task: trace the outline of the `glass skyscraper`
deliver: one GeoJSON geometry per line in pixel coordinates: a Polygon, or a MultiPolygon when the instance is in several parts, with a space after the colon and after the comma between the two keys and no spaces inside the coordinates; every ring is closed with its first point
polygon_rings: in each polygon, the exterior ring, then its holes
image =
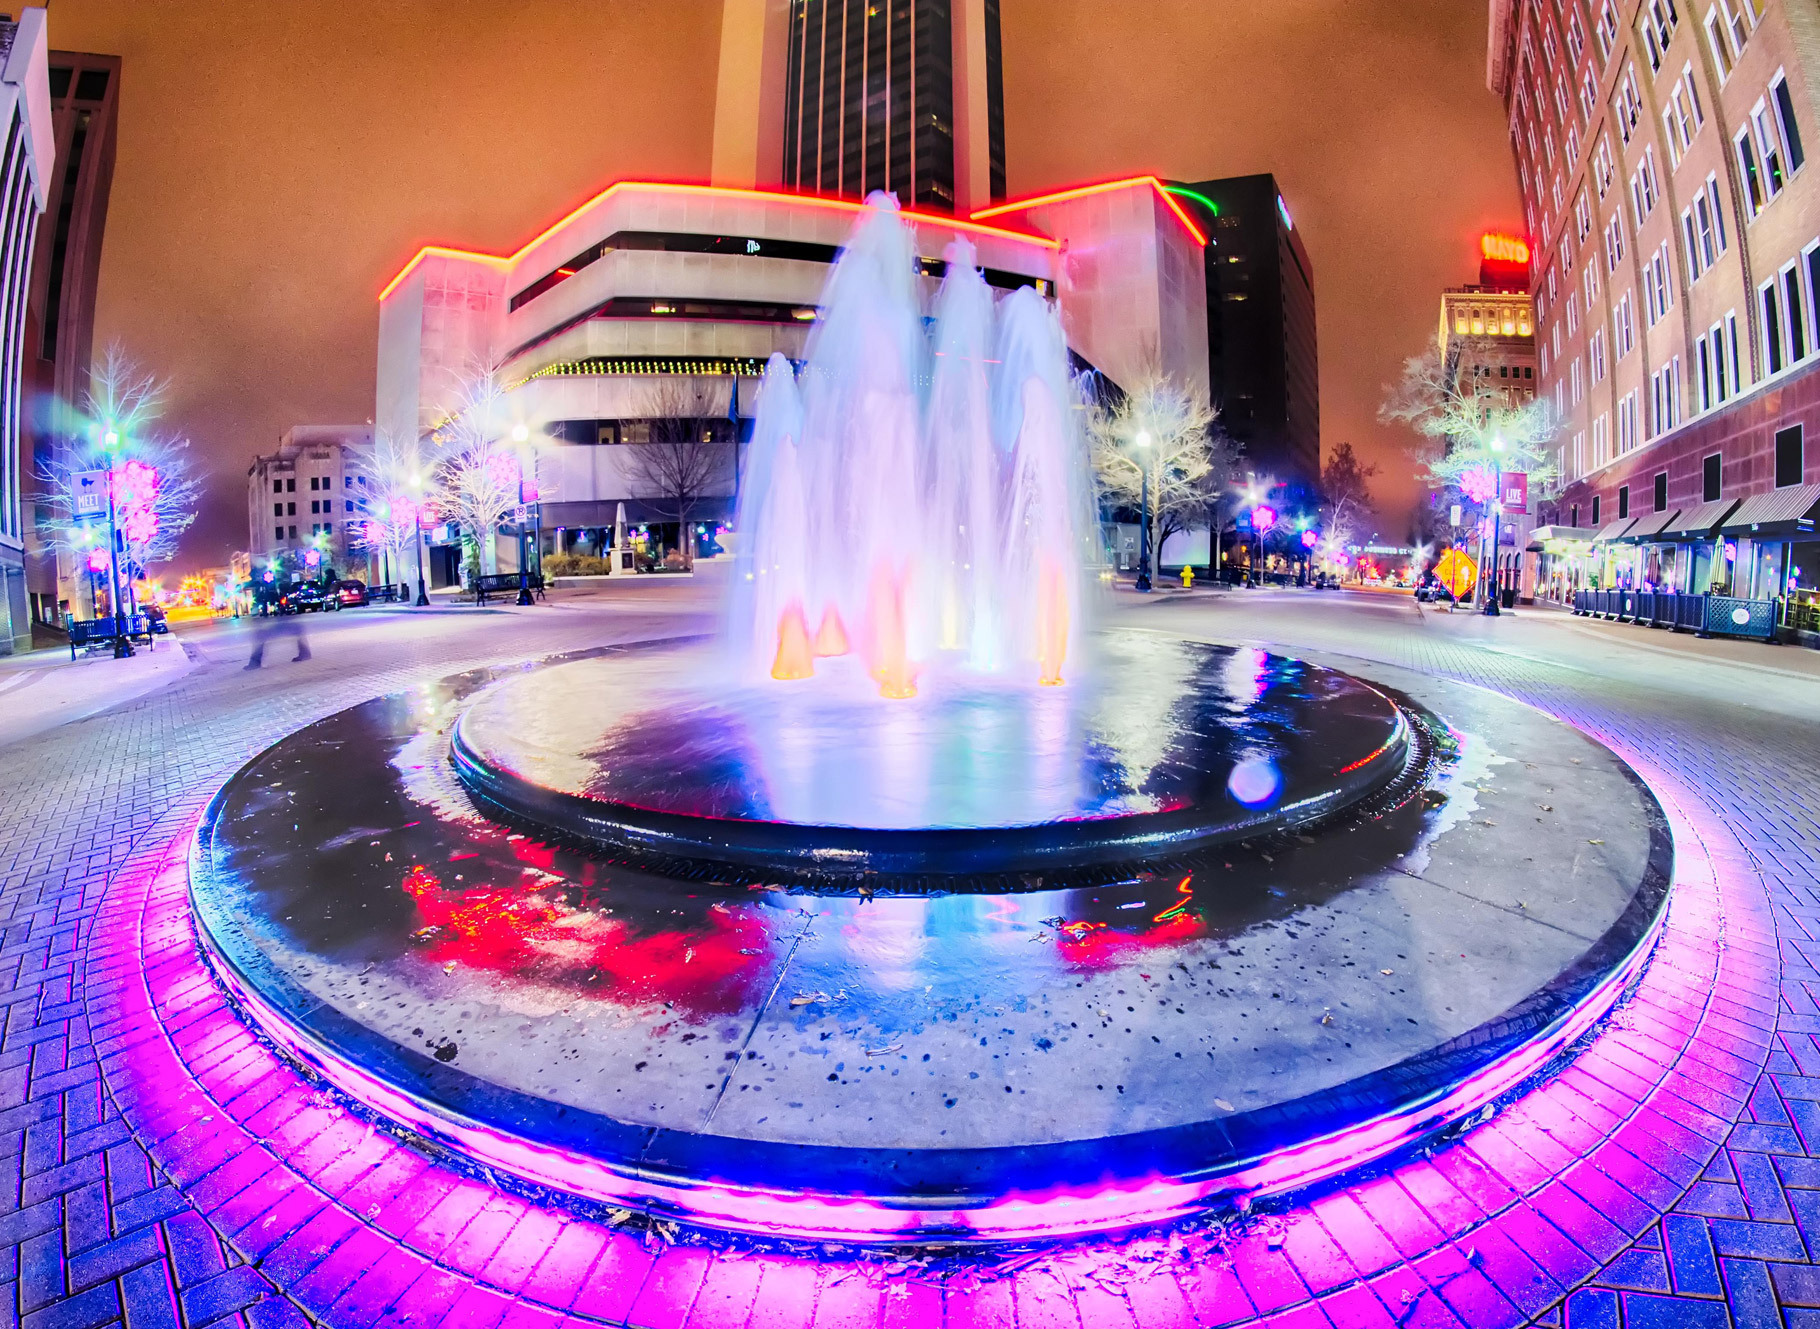
{"type": "Polygon", "coordinates": [[[1005,192],[1004,122],[999,0],[792,0],[789,17],[782,181],[786,189],[860,197],[875,190],[893,191],[903,204],[952,211],[957,205],[956,141],[959,29],[976,5],[984,26],[985,87],[990,196],[1001,199],[1005,192]]]}

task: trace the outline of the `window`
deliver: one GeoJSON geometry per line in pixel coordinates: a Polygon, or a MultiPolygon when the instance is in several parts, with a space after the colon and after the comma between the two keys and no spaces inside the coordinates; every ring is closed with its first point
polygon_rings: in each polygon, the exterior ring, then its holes
{"type": "Polygon", "coordinates": [[[289,533],[287,538],[294,540],[297,538],[297,527],[294,525],[290,525],[288,529],[289,533]]]}
{"type": "Polygon", "coordinates": [[[1653,511],[1660,513],[1667,510],[1667,494],[1668,476],[1667,472],[1659,472],[1653,478],[1653,511]]]}
{"type": "Polygon", "coordinates": [[[1639,29],[1653,71],[1659,70],[1664,59],[1678,19],[1672,0],[1647,0],[1639,20],[1639,29]]]}
{"type": "Polygon", "coordinates": [[[284,528],[281,524],[280,526],[275,527],[275,541],[282,541],[284,538],[284,528]]]}
{"type": "Polygon", "coordinates": [[[344,488],[352,488],[354,484],[354,477],[351,475],[344,475],[344,488]]]}
{"type": "Polygon", "coordinates": [[[1635,344],[1634,294],[1627,289],[1614,306],[1614,341],[1617,359],[1621,360],[1633,351],[1635,344]]]}
{"type": "Polygon", "coordinates": [[[1621,214],[1614,214],[1604,231],[1605,254],[1608,272],[1615,274],[1625,254],[1623,227],[1621,214]]]}
{"type": "Polygon", "coordinates": [[[356,509],[353,500],[344,500],[344,512],[351,513],[356,509]]]}
{"type": "Polygon", "coordinates": [[[1591,383],[1595,385],[1603,381],[1607,373],[1605,329],[1601,327],[1590,333],[1588,345],[1588,355],[1591,383]]]}
{"type": "Polygon", "coordinates": [[[287,511],[286,515],[296,515],[296,503],[293,501],[287,504],[287,511]]]}
{"type": "Polygon", "coordinates": [[[1579,302],[1571,298],[1566,303],[1566,323],[1568,335],[1572,336],[1577,334],[1579,329],[1579,302]]]}
{"type": "Polygon", "coordinates": [[[1703,457],[1703,502],[1714,502],[1721,498],[1721,474],[1722,454],[1712,454],[1703,457]]]}
{"type": "Polygon", "coordinates": [[[1628,145],[1640,119],[1642,104],[1635,76],[1634,66],[1627,66],[1620,88],[1616,109],[1621,137],[1624,144],[1628,145]]]}
{"type": "Polygon", "coordinates": [[[283,503],[274,503],[274,515],[281,517],[284,515],[284,507],[283,503]]]}
{"type": "Polygon", "coordinates": [[[309,482],[309,487],[312,492],[316,492],[319,487],[318,477],[312,476],[309,482]]]}
{"type": "Polygon", "coordinates": [[[1649,327],[1653,328],[1672,309],[1672,294],[1668,250],[1666,240],[1644,266],[1644,284],[1649,327]]]}
{"type": "Polygon", "coordinates": [[[1635,173],[1631,176],[1631,187],[1633,218],[1633,229],[1640,229],[1645,219],[1650,215],[1660,196],[1660,189],[1653,156],[1653,146],[1646,147],[1635,173]]]}
{"type": "Polygon", "coordinates": [[[1592,228],[1592,214],[1590,202],[1583,191],[1577,197],[1575,202],[1576,242],[1584,243],[1592,228]]]}
{"type": "Polygon", "coordinates": [[[1610,449],[1609,416],[1601,413],[1592,423],[1592,432],[1593,464],[1595,468],[1602,467],[1611,460],[1610,449]]]}
{"type": "Polygon", "coordinates": [[[1763,188],[1763,183],[1749,129],[1739,132],[1735,140],[1735,148],[1740,170],[1740,183],[1744,196],[1746,210],[1750,218],[1755,218],[1761,211],[1767,200],[1763,188]]]}
{"type": "Polygon", "coordinates": [[[1585,474],[1585,431],[1578,431],[1573,435],[1572,449],[1573,473],[1577,477],[1585,474]]]}
{"type": "Polygon", "coordinates": [[[312,500],[310,504],[310,510],[312,515],[319,515],[319,500],[312,500]]]}
{"type": "Polygon", "coordinates": [[[280,479],[273,479],[273,493],[283,493],[283,481],[280,479]]]}
{"type": "Polygon", "coordinates": [[[1565,40],[1572,60],[1577,63],[1580,59],[1585,47],[1584,33],[1577,13],[1569,9],[1565,31],[1565,40]]]}
{"type": "Polygon", "coordinates": [[[1591,505],[1591,522],[1596,529],[1600,524],[1601,496],[1596,494],[1592,496],[1591,505]]]}
{"type": "Polygon", "coordinates": [[[1787,78],[1779,73],[1771,86],[1771,96],[1775,105],[1777,126],[1780,131],[1782,144],[1786,153],[1788,174],[1792,175],[1800,170],[1804,162],[1804,154],[1787,78]]]}
{"type": "Polygon", "coordinates": [[[1780,273],[1782,287],[1784,323],[1787,333],[1788,360],[1792,364],[1805,358],[1810,348],[1805,305],[1801,288],[1800,269],[1796,264],[1791,264],[1780,273]]]}
{"type": "Polygon", "coordinates": [[[322,522],[322,531],[325,535],[332,534],[332,522],[322,522]]]}
{"type": "Polygon", "coordinates": [[[1650,376],[1649,418],[1647,422],[1650,436],[1655,437],[1672,430],[1680,423],[1681,413],[1679,356],[1675,356],[1650,376]]]}
{"type": "Polygon", "coordinates": [[[1638,444],[1637,414],[1638,410],[1638,393],[1634,390],[1619,400],[1617,411],[1617,448],[1620,456],[1635,449],[1638,444]]]}
{"type": "Polygon", "coordinates": [[[1570,366],[1571,403],[1576,406],[1582,401],[1584,388],[1582,374],[1582,362],[1577,356],[1570,366]]]}
{"type": "Polygon", "coordinates": [[[1609,59],[1615,44],[1619,26],[1619,20],[1614,0],[1603,0],[1599,18],[1595,30],[1595,35],[1602,60],[1609,59]]]}
{"type": "Polygon", "coordinates": [[[1623,520],[1629,517],[1629,486],[1619,486],[1618,495],[1618,507],[1617,520],[1623,520]]]}
{"type": "Polygon", "coordinates": [[[1732,70],[1734,57],[1722,28],[1718,10],[1710,10],[1707,15],[1704,25],[1711,53],[1722,84],[1729,76],[1732,70]]]}
{"type": "Polygon", "coordinates": [[[1593,159],[1593,173],[1598,196],[1602,202],[1611,187],[1614,173],[1613,158],[1609,137],[1601,134],[1593,159]]]}
{"type": "Polygon", "coordinates": [[[1719,8],[1724,17],[1724,27],[1734,57],[1741,55],[1752,31],[1755,16],[1744,0],[1719,0],[1719,8]]]}
{"type": "Polygon", "coordinates": [[[1799,423],[1777,431],[1775,438],[1775,487],[1779,489],[1800,485],[1803,478],[1803,427],[1799,423]]]}
{"type": "Polygon", "coordinates": [[[1760,287],[1761,330],[1766,353],[1768,371],[1772,374],[1780,371],[1785,365],[1782,323],[1776,282],[1769,282],[1760,287]]]}
{"type": "Polygon", "coordinates": [[[286,480],[286,488],[287,492],[296,492],[296,481],[294,477],[286,480]]]}

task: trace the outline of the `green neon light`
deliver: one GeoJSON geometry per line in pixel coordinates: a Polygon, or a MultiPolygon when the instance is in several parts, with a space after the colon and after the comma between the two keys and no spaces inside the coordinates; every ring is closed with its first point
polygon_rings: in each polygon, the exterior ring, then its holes
{"type": "Polygon", "coordinates": [[[1206,207],[1213,216],[1219,216],[1219,208],[1217,204],[1200,193],[1181,187],[1167,185],[1163,187],[1166,192],[1193,199],[1206,207]]]}

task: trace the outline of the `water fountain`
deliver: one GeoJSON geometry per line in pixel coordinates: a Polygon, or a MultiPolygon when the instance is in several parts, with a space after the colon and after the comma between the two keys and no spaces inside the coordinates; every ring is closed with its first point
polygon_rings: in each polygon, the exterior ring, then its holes
{"type": "Polygon", "coordinates": [[[1093,623],[1097,525],[1057,313],[1036,290],[991,291],[957,242],[938,291],[925,291],[911,233],[885,201],[866,214],[836,267],[804,367],[771,361],[741,484],[736,572],[724,631],[707,640],[606,647],[468,674],[345,709],[275,744],[226,785],[202,820],[189,872],[199,936],[217,977],[269,1039],[375,1117],[480,1168],[577,1203],[622,1206],[752,1232],[870,1241],[1020,1238],[1147,1222],[1314,1182],[1450,1127],[1521,1085],[1603,1016],[1644,961],[1665,900],[1672,851],[1659,807],[1627,767],[1589,738],[1491,694],[1380,664],[1309,661],[1093,623]]]}

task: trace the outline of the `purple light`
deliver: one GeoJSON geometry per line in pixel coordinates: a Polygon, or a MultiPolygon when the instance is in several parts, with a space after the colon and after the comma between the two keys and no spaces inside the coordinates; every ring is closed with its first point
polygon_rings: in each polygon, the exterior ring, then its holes
{"type": "Polygon", "coordinates": [[[1251,757],[1240,762],[1233,768],[1228,781],[1228,790],[1239,802],[1249,807],[1259,806],[1273,799],[1281,789],[1282,781],[1280,773],[1274,763],[1267,757],[1251,757]]]}
{"type": "Polygon", "coordinates": [[[1303,531],[1301,538],[1301,542],[1304,547],[1311,549],[1315,547],[1320,538],[1319,533],[1313,530],[1303,531]]]}
{"type": "Polygon", "coordinates": [[[1278,515],[1274,509],[1266,505],[1259,505],[1252,510],[1252,521],[1254,528],[1261,533],[1266,532],[1274,526],[1278,519],[1278,515]]]}

